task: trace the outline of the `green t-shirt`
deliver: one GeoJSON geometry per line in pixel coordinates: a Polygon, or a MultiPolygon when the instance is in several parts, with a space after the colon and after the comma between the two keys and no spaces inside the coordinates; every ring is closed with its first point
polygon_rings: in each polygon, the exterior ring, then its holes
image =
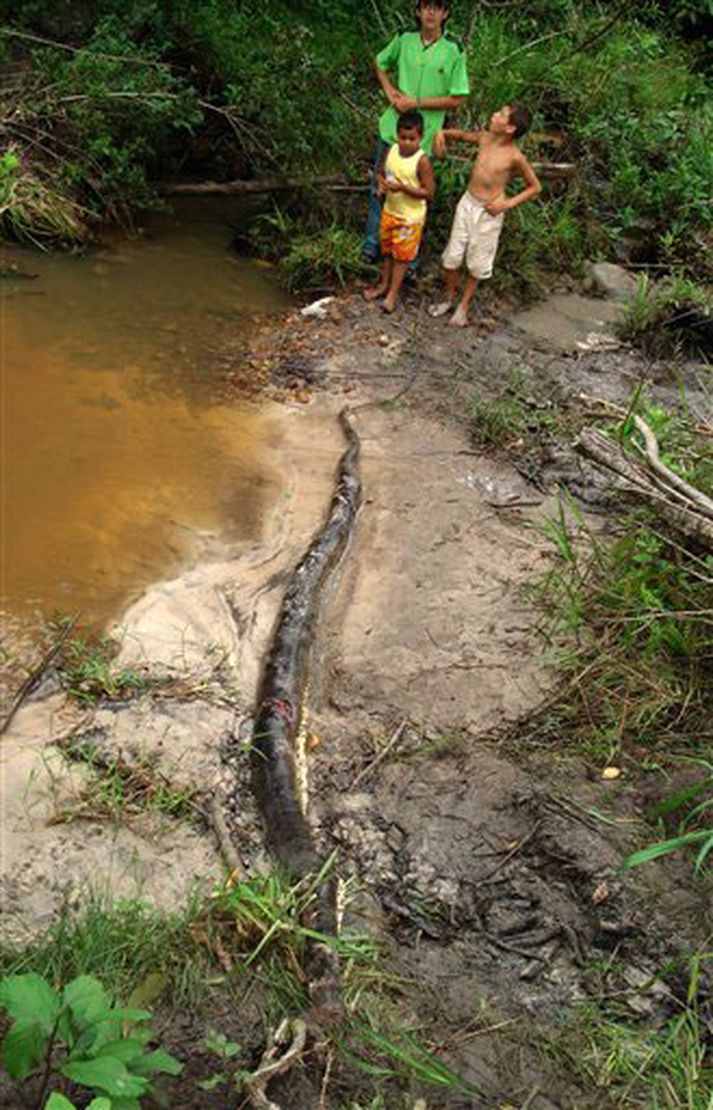
{"type": "MultiPolygon", "coordinates": [[[[399,33],[376,57],[377,68],[396,76],[395,83],[399,90],[410,97],[452,96],[467,95],[469,91],[465,49],[457,37],[447,33],[428,45],[424,45],[419,31],[399,33]]],[[[434,135],[443,125],[446,110],[430,109],[417,109],[423,113],[425,129],[422,146],[426,153],[431,154],[434,135]]],[[[399,113],[389,105],[379,119],[379,133],[384,142],[393,143],[396,139],[396,125],[399,113]]]]}

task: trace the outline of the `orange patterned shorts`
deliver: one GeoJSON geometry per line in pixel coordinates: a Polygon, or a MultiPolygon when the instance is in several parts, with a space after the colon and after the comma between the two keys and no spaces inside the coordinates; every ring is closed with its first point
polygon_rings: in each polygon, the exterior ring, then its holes
{"type": "Polygon", "coordinates": [[[396,261],[409,262],[417,257],[423,230],[424,223],[410,223],[384,210],[382,214],[381,229],[381,246],[383,255],[393,257],[396,261]]]}

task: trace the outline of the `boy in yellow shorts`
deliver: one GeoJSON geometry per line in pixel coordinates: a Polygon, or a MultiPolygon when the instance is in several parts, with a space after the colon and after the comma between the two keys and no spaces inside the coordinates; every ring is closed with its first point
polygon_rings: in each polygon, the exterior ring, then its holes
{"type": "Polygon", "coordinates": [[[426,219],[427,203],[433,197],[435,186],[432,163],[421,148],[424,128],[423,118],[419,112],[409,111],[400,114],[397,125],[397,142],[389,147],[378,175],[378,191],[386,197],[381,217],[381,247],[383,258],[381,278],[377,285],[366,290],[364,295],[369,301],[384,295],[383,308],[388,313],[393,312],[408,266],[417,256],[426,219]]]}

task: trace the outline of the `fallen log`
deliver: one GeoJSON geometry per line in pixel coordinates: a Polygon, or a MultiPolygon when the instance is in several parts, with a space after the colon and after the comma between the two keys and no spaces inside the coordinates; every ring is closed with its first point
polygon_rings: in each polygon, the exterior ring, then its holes
{"type": "Polygon", "coordinates": [[[348,182],[343,175],[324,175],[313,177],[289,178],[275,177],[251,180],[237,180],[222,182],[211,181],[195,182],[171,182],[159,183],[158,190],[165,195],[204,195],[245,196],[265,194],[272,192],[313,187],[348,186],[348,182]]]}

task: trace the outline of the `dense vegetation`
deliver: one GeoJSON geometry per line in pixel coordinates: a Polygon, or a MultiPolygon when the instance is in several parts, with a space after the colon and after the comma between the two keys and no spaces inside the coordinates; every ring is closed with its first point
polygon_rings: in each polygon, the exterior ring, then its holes
{"type": "MultiPolygon", "coordinates": [[[[355,180],[365,180],[380,101],[370,67],[374,52],[397,29],[412,21],[412,4],[321,0],[312,3],[157,0],[4,0],[0,5],[0,130],[0,219],[6,234],[36,240],[82,241],[98,216],[130,222],[134,212],[158,201],[157,180],[178,174],[195,178],[343,172],[355,180]]],[[[535,110],[534,133],[527,142],[531,157],[576,163],[573,179],[549,183],[542,201],[514,212],[501,275],[523,289],[537,286],[542,269],[575,269],[589,253],[660,266],[706,281],[711,279],[713,120],[709,84],[711,0],[640,3],[636,8],[612,1],[581,5],[572,0],[542,0],[459,3],[454,0],[451,26],[466,39],[473,92],[465,116],[478,121],[509,99],[525,99],[535,110]]],[[[266,237],[281,255],[289,249],[289,277],[299,284],[334,257],[347,272],[357,262],[356,236],[363,214],[363,197],[344,208],[319,191],[291,197],[271,219],[266,237]]],[[[439,170],[439,196],[433,212],[431,242],[439,243],[467,164],[450,158],[439,170]]]]}

